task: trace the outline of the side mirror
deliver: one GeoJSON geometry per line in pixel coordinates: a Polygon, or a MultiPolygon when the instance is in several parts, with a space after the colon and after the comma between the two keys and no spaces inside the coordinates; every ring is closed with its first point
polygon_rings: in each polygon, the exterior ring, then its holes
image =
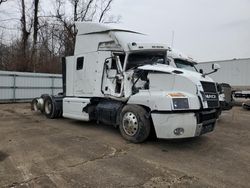
{"type": "Polygon", "coordinates": [[[216,64],[212,64],[212,69],[215,71],[219,70],[221,68],[219,64],[215,63],[216,64]]]}
{"type": "Polygon", "coordinates": [[[202,76],[205,77],[205,76],[216,72],[220,69],[220,65],[216,63],[214,64],[212,64],[212,70],[214,71],[207,73],[202,73],[202,76]]]}
{"type": "Polygon", "coordinates": [[[199,71],[202,75],[204,73],[203,69],[200,69],[199,71]]]}

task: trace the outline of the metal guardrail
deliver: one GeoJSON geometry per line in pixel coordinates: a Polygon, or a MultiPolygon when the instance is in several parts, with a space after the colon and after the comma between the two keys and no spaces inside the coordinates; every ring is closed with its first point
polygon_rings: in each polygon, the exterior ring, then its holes
{"type": "Polygon", "coordinates": [[[0,71],[0,102],[14,102],[31,101],[33,98],[38,97],[42,94],[46,93],[49,94],[54,95],[60,92],[62,92],[62,76],[60,75],[47,74],[35,73],[11,72],[7,71],[0,71]]]}

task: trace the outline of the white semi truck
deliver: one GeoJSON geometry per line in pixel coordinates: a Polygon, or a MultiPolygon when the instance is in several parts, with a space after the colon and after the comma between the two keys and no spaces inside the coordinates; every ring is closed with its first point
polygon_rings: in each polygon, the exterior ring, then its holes
{"type": "Polygon", "coordinates": [[[155,131],[157,138],[172,139],[194,137],[213,131],[215,126],[217,113],[219,106],[218,94],[215,82],[210,78],[204,74],[189,71],[166,65],[168,48],[167,45],[153,41],[146,35],[133,31],[112,27],[106,25],[94,23],[76,23],[78,31],[76,39],[75,51],[74,56],[63,58],[63,94],[55,96],[45,94],[40,97],[33,100],[32,105],[35,110],[39,109],[49,118],[62,117],[85,121],[90,121],[92,120],[119,127],[122,136],[129,141],[136,143],[145,141],[149,136],[150,132],[155,131]]]}

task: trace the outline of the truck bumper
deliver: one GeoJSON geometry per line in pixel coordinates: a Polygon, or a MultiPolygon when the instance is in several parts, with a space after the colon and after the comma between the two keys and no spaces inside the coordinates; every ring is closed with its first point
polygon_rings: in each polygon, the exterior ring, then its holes
{"type": "Polygon", "coordinates": [[[216,120],[216,110],[212,110],[210,111],[193,112],[177,113],[170,113],[156,112],[151,114],[157,138],[170,139],[187,138],[199,136],[206,133],[213,131],[215,126],[216,120]]]}

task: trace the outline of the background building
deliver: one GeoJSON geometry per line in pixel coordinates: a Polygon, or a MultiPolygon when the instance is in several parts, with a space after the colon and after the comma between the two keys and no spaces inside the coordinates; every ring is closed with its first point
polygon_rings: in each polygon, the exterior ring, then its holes
{"type": "Polygon", "coordinates": [[[3,102],[10,102],[27,101],[31,101],[33,98],[38,97],[42,94],[46,93],[52,95],[54,95],[60,92],[62,92],[62,76],[59,74],[55,74],[33,73],[22,72],[4,71],[0,71],[0,103],[3,102]]]}
{"type": "Polygon", "coordinates": [[[221,69],[217,72],[210,75],[216,82],[221,83],[226,83],[230,84],[233,88],[233,89],[240,90],[250,90],[250,58],[243,58],[245,59],[240,59],[224,60],[220,61],[202,62],[197,65],[197,68],[202,69],[206,72],[211,72],[212,68],[212,64],[216,63],[220,65],[221,69]]]}

